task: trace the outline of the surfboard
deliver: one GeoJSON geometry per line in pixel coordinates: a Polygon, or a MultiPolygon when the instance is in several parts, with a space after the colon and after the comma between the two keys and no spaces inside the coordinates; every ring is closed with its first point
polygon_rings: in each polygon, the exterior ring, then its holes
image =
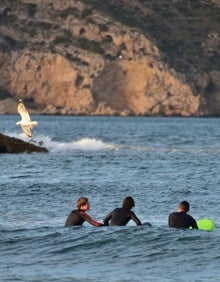
{"type": "Polygon", "coordinates": [[[152,227],[152,224],[149,222],[145,222],[141,224],[143,225],[141,226],[148,227],[152,227]]]}
{"type": "Polygon", "coordinates": [[[204,219],[197,220],[198,229],[200,230],[209,231],[213,231],[215,228],[215,224],[213,220],[208,218],[204,218],[204,219]]]}
{"type": "MultiPolygon", "coordinates": [[[[204,218],[204,219],[197,220],[197,225],[199,230],[208,231],[213,231],[215,228],[215,224],[213,220],[208,218],[204,218]]],[[[152,227],[152,224],[149,222],[144,222],[142,225],[142,226],[147,227],[152,227]]],[[[191,226],[190,229],[192,229],[191,226]]]]}

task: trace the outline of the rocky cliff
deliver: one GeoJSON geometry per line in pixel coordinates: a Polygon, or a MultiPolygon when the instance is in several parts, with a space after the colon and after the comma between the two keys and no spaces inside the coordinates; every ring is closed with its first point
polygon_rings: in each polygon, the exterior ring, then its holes
{"type": "Polygon", "coordinates": [[[17,113],[16,108],[17,100],[21,97],[32,113],[45,114],[93,115],[123,115],[204,116],[220,116],[220,0],[156,0],[125,0],[0,0],[0,114],[17,113]]]}

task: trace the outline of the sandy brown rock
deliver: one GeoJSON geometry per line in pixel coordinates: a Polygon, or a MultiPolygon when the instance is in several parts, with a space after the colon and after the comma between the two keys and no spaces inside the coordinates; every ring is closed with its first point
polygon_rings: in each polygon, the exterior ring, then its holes
{"type": "Polygon", "coordinates": [[[65,58],[60,55],[36,53],[30,54],[27,50],[19,57],[14,53],[11,58],[7,58],[7,65],[5,72],[8,68],[7,84],[7,89],[10,93],[14,93],[14,97],[18,100],[21,96],[23,100],[31,100],[41,108],[41,113],[52,114],[58,113],[63,114],[124,115],[178,115],[183,116],[196,115],[199,105],[198,97],[195,96],[189,86],[178,78],[176,73],[168,69],[166,65],[151,58],[140,58],[129,60],[122,58],[113,63],[107,64],[96,78],[92,81],[86,72],[75,70],[71,64],[65,58]],[[84,86],[89,84],[89,88],[84,86]]]}
{"type": "Polygon", "coordinates": [[[220,71],[218,61],[220,57],[219,12],[219,0],[213,1],[193,1],[187,0],[187,5],[183,0],[175,1],[164,0],[156,2],[152,0],[143,3],[137,0],[107,1],[96,0],[90,1],[76,0],[23,0],[19,1],[3,0],[0,3],[0,68],[1,72],[0,81],[0,113],[16,113],[16,102],[21,97],[29,109],[39,114],[94,115],[148,115],[181,116],[220,115],[219,92],[220,71]]]}
{"type": "Polygon", "coordinates": [[[17,109],[17,101],[13,99],[9,98],[7,98],[5,99],[0,101],[0,113],[1,115],[4,114],[16,113],[17,109]]]}

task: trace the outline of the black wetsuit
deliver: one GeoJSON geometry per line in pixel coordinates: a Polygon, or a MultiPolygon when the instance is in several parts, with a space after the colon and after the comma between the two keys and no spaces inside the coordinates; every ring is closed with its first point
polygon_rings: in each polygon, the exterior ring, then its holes
{"type": "Polygon", "coordinates": [[[168,221],[169,227],[180,228],[187,228],[191,227],[195,229],[199,229],[198,228],[197,224],[194,218],[186,213],[187,212],[174,212],[170,214],[169,217],[168,221]]]}
{"type": "Polygon", "coordinates": [[[81,210],[73,210],[69,215],[66,221],[65,226],[82,226],[82,225],[84,222],[85,221],[89,222],[91,225],[99,227],[104,225],[103,224],[96,221],[89,216],[85,211],[81,210]]]}
{"type": "Polygon", "coordinates": [[[140,221],[137,217],[134,212],[133,213],[130,209],[122,208],[116,208],[106,216],[104,220],[104,225],[109,225],[109,220],[111,226],[125,226],[131,219],[138,225],[142,225],[140,221]]]}

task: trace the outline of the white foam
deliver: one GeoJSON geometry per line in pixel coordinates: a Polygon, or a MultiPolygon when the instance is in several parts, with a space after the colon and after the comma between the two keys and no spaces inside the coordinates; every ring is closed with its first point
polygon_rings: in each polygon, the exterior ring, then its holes
{"type": "Polygon", "coordinates": [[[76,141],[68,142],[52,142],[53,144],[52,148],[51,146],[51,151],[74,151],[72,150],[94,151],[105,150],[114,149],[114,146],[106,143],[101,140],[100,140],[93,138],[83,138],[81,139],[76,141]]]}
{"type": "Polygon", "coordinates": [[[116,146],[112,144],[103,142],[103,141],[99,139],[86,137],[78,140],[74,140],[69,142],[55,141],[49,136],[45,136],[41,135],[35,136],[33,140],[28,137],[23,133],[16,134],[14,133],[8,133],[7,131],[6,135],[20,139],[26,142],[29,142],[34,144],[40,146],[47,148],[49,152],[58,152],[73,151],[77,150],[90,151],[109,150],[116,149],[116,146]]]}

